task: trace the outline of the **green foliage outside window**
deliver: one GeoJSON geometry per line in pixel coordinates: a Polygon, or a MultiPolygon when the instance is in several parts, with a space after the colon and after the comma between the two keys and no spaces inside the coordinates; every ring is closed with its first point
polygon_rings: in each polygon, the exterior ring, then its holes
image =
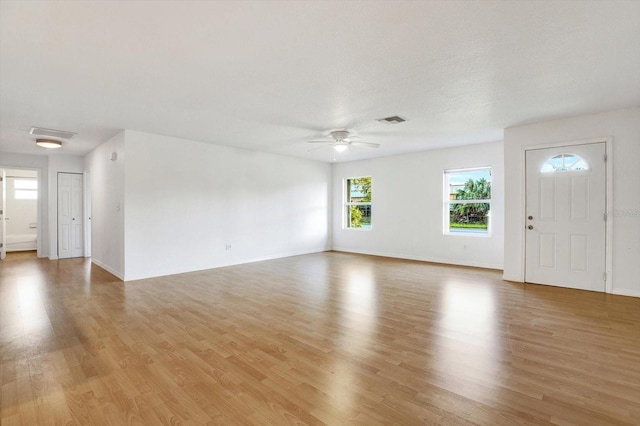
{"type": "Polygon", "coordinates": [[[369,228],[371,225],[371,219],[372,181],[371,177],[356,178],[347,179],[347,198],[349,221],[346,227],[353,228],[369,228]]]}
{"type": "MultiPolygon", "coordinates": [[[[488,225],[488,213],[490,209],[490,203],[452,203],[453,208],[450,212],[450,228],[474,228],[487,229],[488,225]]],[[[470,179],[466,181],[463,188],[459,189],[455,195],[455,200],[491,200],[491,183],[484,178],[476,180],[470,179]]]]}

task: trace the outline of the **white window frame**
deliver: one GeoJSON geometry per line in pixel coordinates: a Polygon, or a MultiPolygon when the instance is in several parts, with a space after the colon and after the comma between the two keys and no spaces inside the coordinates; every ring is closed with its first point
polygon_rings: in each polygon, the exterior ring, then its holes
{"type": "Polygon", "coordinates": [[[475,171],[489,170],[491,176],[492,166],[482,166],[480,167],[475,167],[452,169],[445,169],[443,175],[444,188],[443,189],[444,200],[443,205],[443,234],[453,236],[476,237],[490,237],[492,232],[491,208],[492,208],[491,198],[487,199],[461,200],[450,200],[450,185],[449,176],[456,173],[474,172],[475,171]],[[489,204],[489,208],[486,232],[461,231],[451,232],[450,229],[450,206],[453,204],[480,204],[478,203],[489,204]]]}
{"type": "Polygon", "coordinates": [[[351,206],[369,206],[370,211],[372,212],[372,201],[366,202],[350,202],[350,196],[347,190],[349,186],[348,181],[356,179],[368,178],[371,179],[371,193],[373,193],[373,180],[372,176],[356,176],[354,177],[349,177],[344,179],[343,184],[343,195],[344,199],[343,208],[343,229],[349,230],[360,231],[369,231],[373,228],[373,224],[371,220],[370,226],[366,228],[359,227],[350,227],[350,210],[351,206]]]}

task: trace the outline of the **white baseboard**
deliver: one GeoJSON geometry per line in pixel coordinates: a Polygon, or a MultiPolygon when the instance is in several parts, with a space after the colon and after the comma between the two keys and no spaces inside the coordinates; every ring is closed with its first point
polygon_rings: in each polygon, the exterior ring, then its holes
{"type": "Polygon", "coordinates": [[[462,262],[454,260],[420,256],[416,256],[401,254],[381,252],[346,249],[348,248],[333,247],[333,251],[351,253],[370,255],[377,256],[411,260],[458,266],[464,266],[481,268],[486,269],[503,270],[503,265],[497,265],[475,262],[462,262]]]}
{"type": "Polygon", "coordinates": [[[611,292],[612,294],[625,296],[636,297],[640,298],[640,292],[639,290],[625,289],[617,288],[613,288],[611,292]]]}
{"type": "Polygon", "coordinates": [[[94,258],[92,258],[92,263],[112,274],[118,278],[124,281],[124,274],[106,265],[98,260],[94,258]]]}
{"type": "Polygon", "coordinates": [[[321,249],[319,250],[308,250],[280,253],[266,256],[262,256],[249,258],[227,262],[209,265],[198,269],[179,269],[175,270],[146,273],[127,274],[124,280],[128,282],[131,281],[166,276],[199,271],[224,267],[233,266],[257,262],[277,259],[289,257],[330,251],[330,249],[321,249]]]}

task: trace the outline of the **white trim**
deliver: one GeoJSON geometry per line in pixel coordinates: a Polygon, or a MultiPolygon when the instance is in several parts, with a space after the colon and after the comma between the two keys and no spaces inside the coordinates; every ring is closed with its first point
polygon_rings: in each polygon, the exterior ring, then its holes
{"type": "Polygon", "coordinates": [[[625,296],[634,297],[640,298],[640,290],[614,288],[610,293],[617,295],[625,296]]]}
{"type": "Polygon", "coordinates": [[[473,167],[454,169],[444,169],[443,174],[443,219],[443,235],[448,236],[459,236],[488,237],[492,237],[492,231],[491,208],[493,193],[491,198],[487,199],[461,200],[450,200],[451,192],[450,194],[451,185],[449,179],[449,175],[456,173],[473,172],[475,171],[488,170],[491,179],[489,183],[492,184],[492,166],[480,166],[478,167],[473,167]],[[477,233],[470,231],[464,231],[452,232],[450,221],[450,204],[489,204],[489,209],[486,233],[477,233]]]}
{"type": "Polygon", "coordinates": [[[91,185],[90,178],[91,180],[90,170],[83,171],[83,200],[84,204],[83,209],[84,243],[84,257],[91,257],[92,253],[92,248],[91,243],[92,233],[90,217],[91,217],[91,185]]]}
{"type": "Polygon", "coordinates": [[[498,270],[503,271],[503,265],[491,264],[484,264],[476,262],[461,261],[457,261],[449,259],[438,258],[403,254],[383,252],[364,250],[355,250],[348,248],[334,247],[332,251],[339,252],[359,254],[376,256],[410,260],[434,263],[445,265],[474,267],[478,268],[498,270]]]}
{"type": "Polygon", "coordinates": [[[493,169],[492,168],[491,164],[486,166],[480,166],[466,167],[451,169],[444,169],[444,173],[452,173],[470,171],[468,172],[483,170],[487,169],[489,170],[493,169]]]}
{"type": "MultiPolygon", "coordinates": [[[[522,237],[521,260],[521,264],[519,282],[525,282],[526,254],[526,234],[525,230],[526,226],[525,220],[526,212],[526,152],[528,151],[551,148],[567,147],[600,143],[604,143],[607,160],[605,164],[606,182],[606,199],[605,212],[610,211],[613,205],[613,148],[612,150],[613,137],[609,136],[570,141],[556,142],[534,145],[522,146],[520,158],[521,182],[522,199],[520,228],[522,237]]],[[[613,224],[611,218],[608,216],[605,229],[605,263],[606,271],[605,293],[613,293],[613,224]]]]}
{"type": "Polygon", "coordinates": [[[98,260],[94,258],[91,259],[91,260],[93,264],[94,264],[110,273],[118,278],[123,281],[124,281],[124,274],[121,273],[110,267],[98,260]]]}
{"type": "Polygon", "coordinates": [[[608,214],[613,208],[613,145],[612,147],[613,137],[608,137],[604,139],[605,145],[605,153],[607,157],[605,164],[606,174],[606,210],[607,214],[605,242],[605,264],[606,270],[605,293],[613,293],[613,218],[608,214]]]}
{"type": "Polygon", "coordinates": [[[121,278],[112,271],[107,269],[110,272],[127,282],[158,277],[163,277],[180,274],[227,267],[270,260],[275,260],[289,257],[327,252],[333,250],[329,249],[324,249],[320,250],[304,250],[257,257],[250,258],[235,262],[224,263],[205,267],[197,269],[178,270],[166,273],[154,273],[151,275],[147,275],[143,273],[132,274],[128,274],[125,279],[121,278]]]}
{"type": "Polygon", "coordinates": [[[342,211],[342,230],[352,230],[367,231],[371,231],[372,227],[372,222],[369,228],[360,228],[347,226],[350,220],[347,211],[347,207],[356,206],[369,206],[372,217],[372,205],[373,205],[372,201],[366,202],[351,202],[347,200],[348,195],[346,191],[347,191],[347,184],[348,180],[360,179],[367,178],[371,179],[371,193],[373,193],[373,177],[370,175],[362,175],[364,176],[352,177],[348,177],[343,179],[343,185],[342,196],[343,200],[342,211]]]}

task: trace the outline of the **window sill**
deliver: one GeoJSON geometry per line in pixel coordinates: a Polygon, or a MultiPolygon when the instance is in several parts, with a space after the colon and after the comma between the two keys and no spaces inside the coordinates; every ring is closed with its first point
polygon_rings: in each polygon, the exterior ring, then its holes
{"type": "Polygon", "coordinates": [[[486,233],[476,232],[455,232],[445,231],[442,235],[449,236],[456,236],[471,237],[475,238],[480,237],[486,238],[492,236],[492,234],[490,231],[486,233]]]}

